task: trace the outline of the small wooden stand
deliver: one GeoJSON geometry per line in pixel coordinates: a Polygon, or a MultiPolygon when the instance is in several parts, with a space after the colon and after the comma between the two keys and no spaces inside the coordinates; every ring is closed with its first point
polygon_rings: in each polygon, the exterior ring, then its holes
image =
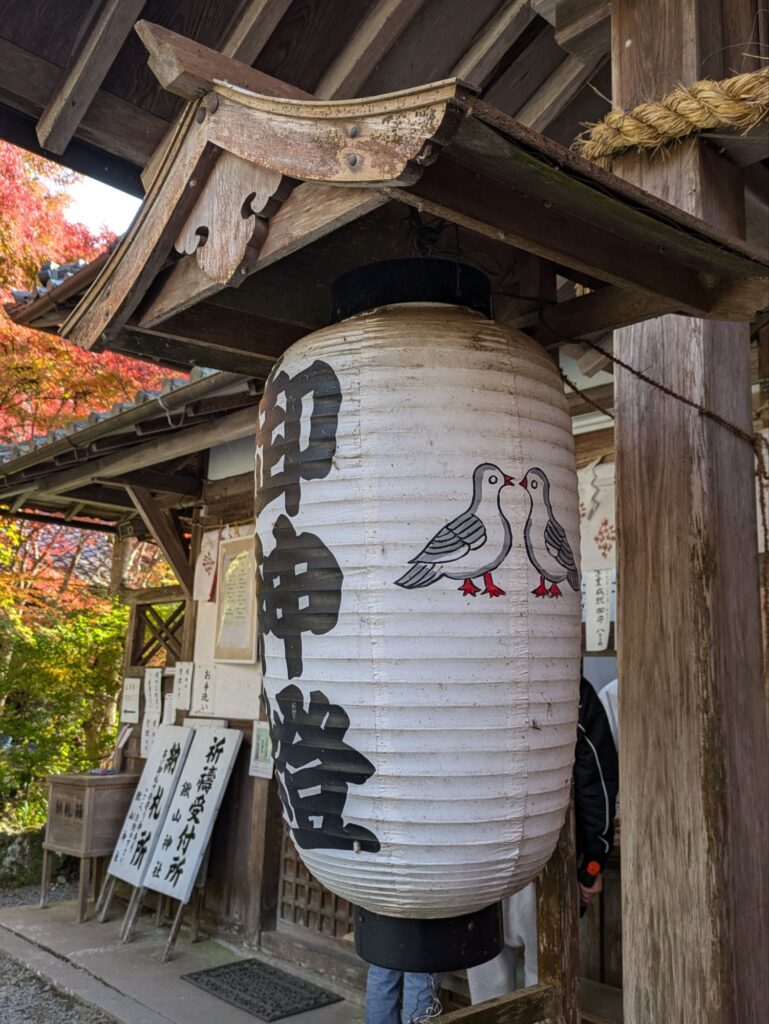
{"type": "Polygon", "coordinates": [[[89,871],[93,862],[94,888],[98,892],[103,866],[101,859],[111,855],[119,835],[139,777],[135,774],[91,775],[73,773],[48,777],[49,799],[43,859],[40,906],[44,908],[48,905],[53,853],[70,855],[80,858],[79,908],[78,922],[85,921],[87,914],[89,871]]]}
{"type": "MultiPolygon", "coordinates": [[[[133,889],[121,928],[121,942],[126,943],[131,941],[135,933],[144,899],[148,890],[147,886],[140,886],[133,889]]],[[[190,924],[191,942],[197,942],[199,935],[199,927],[209,860],[209,850],[207,850],[198,873],[192,898],[193,914],[190,924]]],[[[179,902],[171,927],[168,939],[161,960],[167,963],[172,957],[188,903],[179,902]]],[[[97,906],[100,923],[105,920],[113,894],[116,880],[113,876],[109,876],[104,884],[97,906]]],[[[163,919],[163,905],[167,897],[161,893],[157,893],[158,901],[156,912],[156,927],[160,927],[163,919]]]]}

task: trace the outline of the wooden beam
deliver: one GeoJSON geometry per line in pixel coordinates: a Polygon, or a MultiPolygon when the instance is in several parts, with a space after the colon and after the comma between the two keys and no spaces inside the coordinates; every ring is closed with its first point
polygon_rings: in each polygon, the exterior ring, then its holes
{"type": "Polygon", "coordinates": [[[629,248],[621,239],[599,226],[572,216],[568,210],[547,202],[533,202],[530,197],[513,192],[497,181],[445,158],[426,170],[422,178],[407,191],[386,190],[388,195],[479,233],[620,286],[633,288],[675,302],[679,309],[697,312],[707,311],[714,303],[713,296],[697,274],[667,259],[664,254],[629,248]]]}
{"type": "Polygon", "coordinates": [[[376,65],[389,50],[423,5],[426,0],[378,0],[373,9],[362,19],[352,37],[323,75],[316,90],[316,95],[320,98],[354,97],[376,65]]]}
{"type": "Polygon", "coordinates": [[[445,1014],[440,1017],[441,1024],[538,1024],[542,1021],[553,1018],[556,1012],[557,1001],[552,987],[547,985],[536,985],[494,999],[445,1014]]]}
{"type": "Polygon", "coordinates": [[[650,319],[668,312],[675,312],[677,305],[673,300],[666,300],[630,289],[615,287],[605,287],[579,297],[553,304],[505,321],[509,325],[521,330],[537,340],[547,348],[556,347],[566,342],[604,334],[609,330],[650,319]]]}
{"type": "Polygon", "coordinates": [[[138,485],[152,491],[198,498],[202,495],[202,481],[196,477],[188,477],[145,469],[137,472],[121,474],[107,478],[100,478],[94,482],[110,485],[138,485]]]}
{"type": "Polygon", "coordinates": [[[501,59],[519,38],[535,17],[535,13],[528,0],[512,0],[502,6],[456,64],[451,72],[451,76],[468,82],[480,89],[484,87],[488,78],[497,67],[501,59]]]}
{"type": "Polygon", "coordinates": [[[614,441],[614,426],[575,435],[575,456],[578,468],[582,468],[602,457],[614,457],[615,446],[614,441]]]}
{"type": "Polygon", "coordinates": [[[254,63],[291,4],[292,0],[247,0],[246,4],[237,14],[235,20],[229,29],[225,40],[219,49],[223,55],[250,66],[254,63]]]}
{"type": "Polygon", "coordinates": [[[167,585],[169,586],[138,589],[123,587],[119,590],[119,595],[123,603],[130,605],[143,604],[153,604],[174,603],[185,599],[185,593],[181,585],[167,585]]]}
{"type": "Polygon", "coordinates": [[[313,98],[308,93],[236,60],[154,23],[143,20],[136,23],[135,29],[149,53],[149,66],[164,89],[188,100],[198,99],[206,95],[218,81],[262,95],[298,99],[313,98]]]}
{"type": "MultiPolygon", "coordinates": [[[[100,88],[87,108],[77,129],[77,137],[107,152],[142,167],[157,147],[168,127],[167,121],[100,88]]],[[[0,38],[0,66],[3,72],[0,82],[0,101],[36,119],[40,116],[63,78],[62,68],[18,46],[6,39],[0,38]]]]}
{"type": "MultiPolygon", "coordinates": [[[[769,759],[756,534],[754,452],[750,443],[618,366],[615,370],[618,549],[618,595],[622,821],[623,1015],[627,1024],[666,1020],[684,1024],[740,1024],[765,1017],[769,996],[769,759]]],[[[624,110],[653,95],[660,96],[680,82],[729,74],[725,63],[750,37],[755,5],[738,0],[724,8],[714,0],[612,0],[613,102],[624,110]]],[[[667,317],[615,332],[614,354],[666,387],[752,434],[749,334],[747,325],[667,317]]],[[[727,232],[739,233],[743,196],[740,173],[699,140],[675,148],[661,161],[629,153],[616,165],[621,174],[727,232]]]]}
{"type": "Polygon", "coordinates": [[[200,301],[193,309],[183,310],[166,319],[162,323],[149,325],[143,319],[137,328],[143,333],[152,334],[197,344],[210,344],[228,351],[264,357],[269,363],[282,354],[289,345],[313,328],[304,324],[278,320],[200,301]]]}
{"type": "MultiPolygon", "coordinates": [[[[255,433],[256,413],[253,408],[247,408],[182,431],[137,445],[120,454],[113,453],[44,477],[38,483],[38,490],[42,493],[58,493],[91,483],[95,478],[104,478],[149,467],[177,457],[205,450],[255,433]]],[[[16,489],[3,490],[1,498],[16,489]]]]}
{"type": "Polygon", "coordinates": [[[205,120],[197,118],[197,106],[191,103],[175,128],[174,140],[164,158],[163,164],[146,199],[128,230],[116,247],[103,271],[85,297],[62,326],[62,335],[88,349],[101,345],[120,331],[164,263],[178,233],[197,197],[217,154],[207,140],[205,120]],[[130,248],[131,258],[122,258],[130,248]]]}
{"type": "Polygon", "coordinates": [[[84,115],[97,93],[109,69],[127,37],[146,0],[107,0],[101,7],[96,22],[59,87],[49,101],[37,125],[39,144],[54,153],[62,154],[71,140],[84,115]]]}
{"type": "Polygon", "coordinates": [[[605,55],[600,54],[583,62],[582,58],[571,55],[566,58],[537,91],[516,114],[516,118],[523,124],[539,132],[544,132],[569,105],[605,60],[605,55]]]}
{"type": "Polygon", "coordinates": [[[188,560],[187,555],[170,513],[157,505],[149,490],[136,485],[128,485],[126,489],[142,519],[177,577],[188,598],[192,598],[194,571],[188,560]]]}

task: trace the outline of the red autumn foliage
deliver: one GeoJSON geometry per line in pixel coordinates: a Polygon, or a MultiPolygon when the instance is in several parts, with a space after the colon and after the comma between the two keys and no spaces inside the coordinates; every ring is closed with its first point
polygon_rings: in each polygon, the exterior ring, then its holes
{"type": "MultiPolygon", "coordinates": [[[[38,268],[49,260],[59,264],[96,257],[116,239],[110,231],[94,234],[83,225],[69,223],[65,214],[70,199],[66,188],[80,177],[63,167],[0,141],[0,446],[27,440],[95,412],[108,411],[115,402],[132,402],[137,391],[158,389],[169,372],[153,365],[108,352],[96,354],[84,351],[58,337],[16,325],[1,310],[11,299],[10,288],[34,290],[38,268]]],[[[0,618],[13,609],[24,620],[34,619],[46,609],[51,612],[89,605],[108,580],[111,545],[105,535],[6,519],[0,521],[0,618]]],[[[155,546],[142,545],[133,566],[138,585],[146,585],[163,569],[155,546]]]]}
{"type": "MultiPolygon", "coordinates": [[[[0,443],[21,441],[97,411],[107,411],[115,401],[132,401],[137,390],[158,388],[168,373],[148,363],[107,352],[94,355],[56,337],[18,326],[0,313],[0,443]]],[[[116,238],[108,230],[95,235],[83,225],[68,222],[65,215],[69,199],[66,187],[79,177],[69,170],[0,141],[0,303],[11,301],[10,287],[33,289],[39,266],[48,261],[64,263],[79,259],[92,260],[116,238]]]]}

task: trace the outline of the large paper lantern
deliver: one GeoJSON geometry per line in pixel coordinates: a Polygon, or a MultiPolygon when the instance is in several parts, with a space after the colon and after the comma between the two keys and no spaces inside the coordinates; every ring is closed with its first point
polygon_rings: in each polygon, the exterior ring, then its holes
{"type": "Polygon", "coordinates": [[[258,581],[265,682],[279,789],[291,835],[306,866],[326,887],[363,909],[362,920],[468,922],[536,877],[555,847],[567,806],[576,734],[580,644],[579,513],[571,423],[559,375],[546,352],[526,335],[500,327],[484,313],[489,287],[480,273],[443,261],[414,261],[349,274],[337,304],[348,317],[295,343],[272,370],[259,411],[256,484],[258,581]]]}

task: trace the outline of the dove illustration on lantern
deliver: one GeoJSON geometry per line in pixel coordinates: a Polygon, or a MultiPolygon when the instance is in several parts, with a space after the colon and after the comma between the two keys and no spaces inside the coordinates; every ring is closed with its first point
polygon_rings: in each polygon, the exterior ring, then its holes
{"type": "Polygon", "coordinates": [[[531,592],[538,597],[559,597],[563,596],[558,584],[566,580],[575,592],[579,590],[579,575],[572,550],[565,531],[554,515],[550,498],[550,483],[546,474],[538,466],[528,470],[519,485],[527,491],[530,501],[530,508],[524,531],[524,541],[529,560],[540,576],[540,584],[531,592]],[[548,590],[546,581],[551,584],[548,590]]]}
{"type": "Polygon", "coordinates": [[[514,484],[513,479],[491,463],[481,463],[473,471],[473,496],[468,508],[441,528],[421,551],[409,563],[413,567],[395,581],[396,585],[409,589],[427,587],[445,577],[454,580],[464,580],[459,589],[463,594],[474,597],[482,591],[472,581],[483,576],[485,587],[482,593],[492,598],[506,595],[504,591],[493,581],[492,574],[509,554],[512,544],[511,525],[501,509],[501,493],[503,488],[514,484]]]}

